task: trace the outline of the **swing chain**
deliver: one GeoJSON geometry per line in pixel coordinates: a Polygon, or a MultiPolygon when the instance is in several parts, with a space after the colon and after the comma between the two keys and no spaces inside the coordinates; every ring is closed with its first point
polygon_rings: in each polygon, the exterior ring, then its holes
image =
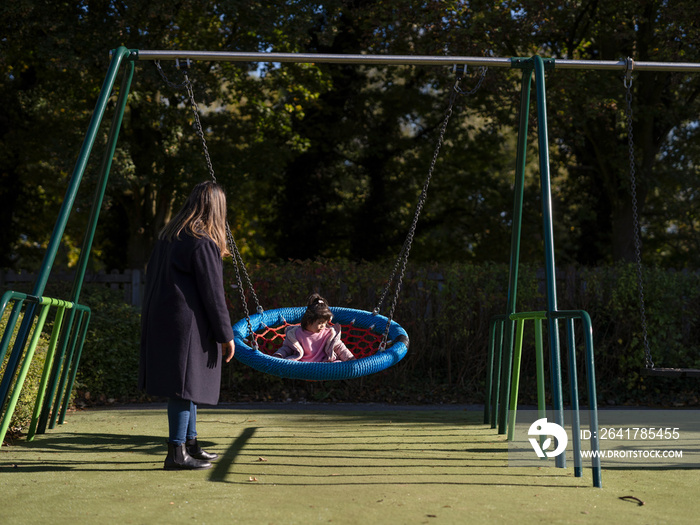
{"type": "Polygon", "coordinates": [[[228,222],[226,224],[226,232],[229,248],[232,254],[237,285],[246,320],[246,324],[251,338],[251,345],[255,350],[259,350],[258,344],[254,334],[241,277],[241,268],[247,283],[248,289],[253,296],[256,305],[256,309],[261,315],[264,311],[259,302],[257,295],[251,282],[241,255],[230,229],[228,222]]]}
{"type": "Polygon", "coordinates": [[[200,119],[198,106],[194,94],[192,84],[185,70],[183,74],[185,78],[185,84],[195,122],[195,130],[201,141],[206,162],[210,176],[213,182],[217,182],[204,134],[203,127],[200,119]]]}
{"type": "Polygon", "coordinates": [[[627,117],[630,181],[630,187],[632,204],[634,231],[634,239],[639,295],[640,310],[642,327],[643,342],[645,354],[645,364],[646,368],[654,368],[654,364],[651,353],[648,338],[648,328],[645,309],[642,258],[641,260],[641,248],[640,225],[638,209],[634,146],[633,129],[632,88],[632,73],[634,66],[634,60],[628,57],[626,61],[627,66],[624,80],[623,82],[626,89],[627,117]]]}
{"type": "MultiPolygon", "coordinates": [[[[242,271],[248,288],[254,299],[257,313],[264,312],[257,296],[237,245],[227,222],[225,226],[228,246],[232,256],[236,276],[237,286],[247,322],[248,332],[252,338],[252,345],[257,351],[258,347],[253,331],[241,276],[242,271]]],[[[162,70],[159,60],[155,62],[158,72],[168,86],[174,89],[186,89],[195,122],[195,131],[201,141],[206,162],[212,181],[217,182],[212,164],[199,114],[198,104],[194,95],[193,85],[187,74],[186,70],[189,66],[189,59],[187,59],[183,73],[185,81],[180,84],[176,84],[170,81],[162,70]]],[[[180,63],[178,58],[176,65],[180,70],[180,63]]]]}
{"type": "MultiPolygon", "coordinates": [[[[179,84],[177,84],[169,80],[169,79],[165,74],[161,67],[159,60],[155,60],[154,63],[156,67],[158,72],[163,80],[170,88],[174,90],[178,90],[183,89],[186,85],[186,81],[179,84]]],[[[179,68],[179,60],[178,62],[178,70],[179,68]]]]}
{"type": "Polygon", "coordinates": [[[487,68],[481,67],[481,76],[475,88],[467,92],[458,87],[462,77],[466,72],[466,64],[461,72],[455,65],[454,71],[458,74],[451,91],[448,105],[440,130],[435,150],[429,168],[416,208],[411,226],[396,261],[391,275],[381,295],[378,303],[373,312],[374,316],[378,314],[392,284],[396,279],[396,282],[385,329],[379,348],[380,352],[385,350],[387,346],[390,327],[401,290],[404,275],[418,220],[427,198],[427,193],[437,161],[440,150],[443,143],[448,123],[452,114],[454,103],[459,95],[473,95],[480,87],[485,77],[487,68]]]}
{"type": "Polygon", "coordinates": [[[481,74],[474,88],[468,91],[464,91],[459,85],[460,82],[467,72],[467,65],[465,64],[462,70],[459,70],[457,65],[454,66],[453,70],[457,75],[455,84],[453,88],[453,92],[452,96],[454,97],[458,94],[468,96],[474,95],[480,88],[486,76],[487,71],[488,67],[482,66],[479,69],[481,74]]]}
{"type": "MultiPolygon", "coordinates": [[[[187,74],[187,69],[189,66],[189,59],[187,59],[183,71],[184,81],[180,84],[175,84],[169,80],[162,69],[159,61],[154,61],[159,73],[167,85],[172,88],[178,90],[185,88],[187,92],[195,123],[195,131],[201,141],[208,170],[212,181],[217,182],[205,138],[199,114],[198,106],[194,95],[192,83],[187,74]]],[[[178,58],[175,63],[180,70],[180,62],[178,58]]]]}

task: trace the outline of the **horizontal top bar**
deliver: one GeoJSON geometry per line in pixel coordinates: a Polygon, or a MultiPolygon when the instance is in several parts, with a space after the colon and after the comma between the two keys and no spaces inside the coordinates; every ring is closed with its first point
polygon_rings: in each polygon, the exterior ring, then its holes
{"type": "MultiPolygon", "coordinates": [[[[141,50],[131,50],[132,57],[141,60],[167,60],[184,59],[214,61],[309,63],[389,64],[404,65],[445,65],[464,64],[476,66],[511,68],[512,64],[511,58],[450,56],[402,55],[336,54],[238,52],[204,51],[141,50]]],[[[625,70],[628,62],[624,59],[616,61],[555,59],[554,69],[625,70]]],[[[700,71],[700,63],[664,62],[641,62],[634,61],[634,71],[680,71],[695,72],[700,71]]]]}
{"type": "Polygon", "coordinates": [[[471,65],[495,67],[510,67],[510,58],[472,57],[420,56],[412,55],[395,55],[335,54],[237,52],[185,51],[167,51],[135,50],[138,54],[138,60],[153,60],[185,58],[196,60],[242,61],[261,62],[314,63],[343,63],[366,64],[445,65],[462,64],[466,63],[471,65]]]}
{"type": "MultiPolygon", "coordinates": [[[[623,59],[618,61],[586,60],[577,60],[555,59],[555,69],[579,69],[602,70],[626,70],[627,66],[627,61],[623,59]]],[[[674,62],[634,61],[633,71],[655,71],[700,72],[700,63],[674,62]]]]}

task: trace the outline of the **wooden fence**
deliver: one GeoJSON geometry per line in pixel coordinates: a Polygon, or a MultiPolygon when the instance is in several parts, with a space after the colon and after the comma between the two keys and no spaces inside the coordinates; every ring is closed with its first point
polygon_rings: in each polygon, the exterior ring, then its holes
{"type": "MultiPolygon", "coordinates": [[[[128,269],[123,271],[113,270],[109,273],[102,271],[94,273],[86,273],[84,283],[101,283],[115,290],[122,290],[125,303],[140,307],[144,286],[144,272],[137,269],[128,269]]],[[[0,290],[10,289],[26,293],[30,291],[37,277],[37,273],[8,270],[0,269],[0,290]]],[[[75,272],[64,271],[51,273],[49,282],[63,282],[72,283],[75,278],[75,272]]]]}

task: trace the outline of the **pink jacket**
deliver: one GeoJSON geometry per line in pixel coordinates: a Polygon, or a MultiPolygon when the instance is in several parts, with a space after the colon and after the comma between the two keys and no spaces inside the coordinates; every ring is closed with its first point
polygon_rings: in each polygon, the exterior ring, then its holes
{"type": "MultiPolygon", "coordinates": [[[[327,328],[333,331],[333,333],[326,342],[323,349],[326,356],[324,362],[343,361],[354,359],[354,356],[341,340],[341,330],[339,326],[334,325],[327,328]]],[[[299,342],[296,333],[302,329],[300,325],[288,326],[285,332],[285,339],[283,345],[272,355],[275,357],[293,360],[300,360],[304,354],[303,348],[299,342]]]]}

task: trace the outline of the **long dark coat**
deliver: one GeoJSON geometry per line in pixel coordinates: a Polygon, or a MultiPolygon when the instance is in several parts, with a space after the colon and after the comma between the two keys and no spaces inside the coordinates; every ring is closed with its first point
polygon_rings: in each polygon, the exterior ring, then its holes
{"type": "Polygon", "coordinates": [[[210,238],[197,238],[181,233],[180,239],[171,241],[157,240],[147,268],[145,293],[142,311],[142,324],[139,387],[151,395],[181,398],[200,404],[215,405],[219,401],[222,359],[220,345],[233,339],[232,325],[226,304],[223,285],[223,266],[219,250],[210,238]]]}

